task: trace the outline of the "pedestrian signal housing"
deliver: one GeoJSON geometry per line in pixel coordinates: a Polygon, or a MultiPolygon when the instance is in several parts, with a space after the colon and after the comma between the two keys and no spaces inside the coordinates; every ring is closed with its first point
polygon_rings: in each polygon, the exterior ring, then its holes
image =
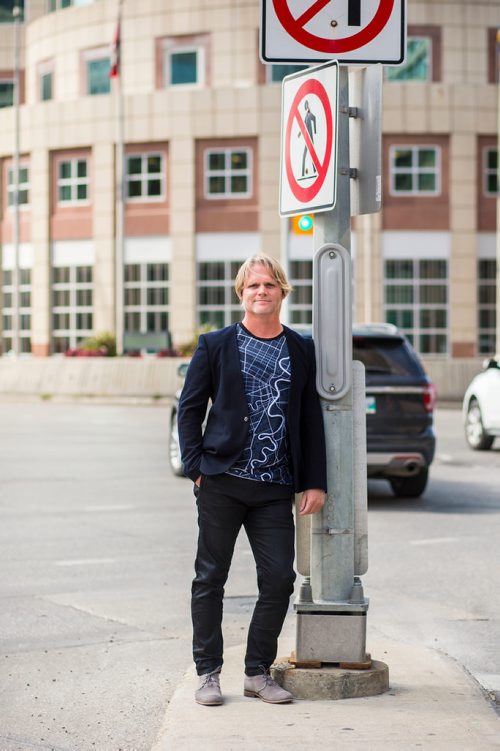
{"type": "Polygon", "coordinates": [[[313,234],[314,219],[313,214],[303,214],[305,215],[292,216],[292,229],[293,233],[298,235],[309,234],[313,234]]]}

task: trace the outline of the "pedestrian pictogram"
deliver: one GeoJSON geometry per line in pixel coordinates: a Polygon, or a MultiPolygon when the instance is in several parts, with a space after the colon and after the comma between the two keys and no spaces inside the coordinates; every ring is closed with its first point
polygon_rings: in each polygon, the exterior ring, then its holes
{"type": "Polygon", "coordinates": [[[331,58],[345,64],[376,62],[393,65],[403,63],[405,46],[405,0],[325,0],[308,0],[298,3],[294,0],[263,0],[262,7],[263,11],[261,45],[261,55],[264,62],[320,62],[331,58]]]}
{"type": "Polygon", "coordinates": [[[280,212],[282,216],[305,213],[303,211],[323,211],[331,209],[335,204],[336,174],[336,135],[338,75],[338,64],[329,63],[322,66],[288,76],[283,80],[282,113],[282,135],[280,201],[280,212]]]}

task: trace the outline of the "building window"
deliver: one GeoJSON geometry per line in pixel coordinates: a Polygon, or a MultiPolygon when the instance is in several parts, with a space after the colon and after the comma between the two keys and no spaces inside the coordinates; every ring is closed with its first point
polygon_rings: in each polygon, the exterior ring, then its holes
{"type": "Polygon", "coordinates": [[[440,148],[436,146],[418,146],[392,145],[390,149],[390,190],[392,195],[402,196],[417,195],[421,196],[438,195],[440,191],[440,169],[441,155],[440,148]]]}
{"type": "Polygon", "coordinates": [[[266,66],[267,71],[267,79],[269,83],[278,83],[282,81],[285,76],[304,70],[308,69],[309,66],[305,65],[296,65],[275,64],[266,66]]]}
{"type": "Polygon", "coordinates": [[[483,150],[483,178],[484,192],[485,196],[494,197],[500,195],[500,189],[498,169],[498,149],[495,147],[488,147],[483,150]]]}
{"type": "Polygon", "coordinates": [[[204,82],[203,78],[204,62],[204,50],[201,48],[184,48],[180,47],[172,50],[167,53],[165,61],[166,66],[165,79],[170,86],[187,85],[202,85],[204,82]]]}
{"type": "Polygon", "coordinates": [[[5,23],[14,23],[13,10],[15,6],[19,7],[21,11],[20,20],[23,21],[24,19],[24,8],[25,4],[24,0],[0,0],[0,24],[5,23]]]}
{"type": "Polygon", "coordinates": [[[126,333],[157,333],[169,331],[169,307],[170,297],[169,264],[165,263],[143,263],[139,264],[127,264],[125,268],[124,291],[124,311],[125,315],[124,326],[126,333]]]}
{"type": "Polygon", "coordinates": [[[210,199],[227,198],[249,198],[252,193],[252,153],[250,149],[238,148],[227,148],[223,149],[207,149],[204,154],[204,189],[205,197],[210,199]]]}
{"type": "Polygon", "coordinates": [[[66,204],[88,202],[88,190],[89,186],[88,167],[87,159],[74,158],[69,160],[61,160],[58,165],[58,179],[57,183],[58,195],[58,202],[66,204]]]}
{"type": "Polygon", "coordinates": [[[72,6],[83,6],[92,4],[98,0],[48,0],[48,12],[52,12],[54,11],[72,6]]]}
{"type": "Polygon", "coordinates": [[[52,100],[53,96],[53,75],[52,71],[50,71],[40,75],[40,101],[47,101],[52,100]]]}
{"type": "Polygon", "coordinates": [[[52,321],[53,349],[55,353],[62,353],[69,349],[77,348],[81,343],[93,333],[93,271],[91,266],[67,266],[53,268],[52,301],[52,321]]]}
{"type": "Polygon", "coordinates": [[[424,355],[435,354],[447,354],[448,348],[448,267],[447,260],[425,260],[402,259],[400,260],[386,260],[384,268],[384,306],[385,320],[395,325],[405,333],[417,351],[424,355]]]}
{"type": "Polygon", "coordinates": [[[301,260],[299,261],[290,261],[289,268],[290,283],[292,284],[293,289],[288,298],[288,309],[290,325],[297,329],[306,329],[310,331],[312,326],[312,310],[313,306],[312,293],[312,260],[301,260]]]}
{"type": "Polygon", "coordinates": [[[242,317],[241,306],[234,290],[234,279],[241,265],[241,261],[206,261],[198,263],[198,273],[197,292],[198,296],[197,309],[197,315],[198,325],[216,329],[240,321],[242,317]]]}
{"type": "Polygon", "coordinates": [[[111,89],[110,68],[111,64],[109,57],[87,60],[87,95],[97,95],[110,93],[111,89]]]}
{"type": "Polygon", "coordinates": [[[405,63],[399,66],[387,66],[385,70],[386,81],[428,81],[432,80],[432,40],[428,37],[409,37],[407,41],[407,50],[405,63]]]}
{"type": "MultiPolygon", "coordinates": [[[[29,204],[29,166],[20,166],[19,169],[18,202],[20,206],[29,204]]],[[[8,206],[14,206],[15,193],[14,176],[14,169],[9,166],[8,173],[8,206]]]]}
{"type": "Polygon", "coordinates": [[[0,80],[0,108],[13,106],[14,100],[14,84],[13,80],[0,80]]]}
{"type": "MultiPolygon", "coordinates": [[[[19,347],[21,353],[31,353],[31,268],[19,268],[19,347]]],[[[2,349],[5,354],[13,349],[14,332],[14,287],[13,270],[4,268],[2,276],[2,322],[3,334],[2,349]]]]}
{"type": "Polygon", "coordinates": [[[497,264],[495,259],[482,259],[478,261],[478,354],[494,354],[496,351],[496,268],[497,264]]]}
{"type": "Polygon", "coordinates": [[[138,201],[165,200],[165,178],[164,155],[155,153],[149,153],[147,154],[135,154],[127,155],[126,162],[126,196],[128,201],[138,201]]]}

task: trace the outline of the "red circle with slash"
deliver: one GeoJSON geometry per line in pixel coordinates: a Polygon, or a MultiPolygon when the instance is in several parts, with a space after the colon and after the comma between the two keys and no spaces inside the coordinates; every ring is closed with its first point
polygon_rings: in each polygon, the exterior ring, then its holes
{"type": "Polygon", "coordinates": [[[321,82],[316,79],[308,79],[299,88],[293,100],[289,114],[286,129],[284,154],[286,171],[289,186],[296,199],[303,203],[309,202],[315,198],[324,183],[328,170],[332,153],[333,137],[333,119],[328,94],[321,82]],[[318,97],[325,111],[326,123],[326,144],[323,162],[321,162],[315,150],[311,139],[299,112],[299,105],[303,98],[313,94],[318,97]],[[311,186],[304,187],[299,184],[293,172],[291,161],[291,135],[293,123],[296,118],[313,163],[317,171],[317,178],[311,186]]]}
{"type": "Polygon", "coordinates": [[[310,7],[298,17],[293,16],[288,6],[289,0],[273,0],[274,9],[278,18],[286,32],[301,44],[310,49],[331,54],[349,52],[365,46],[379,35],[388,22],[393,10],[395,0],[379,0],[379,6],[373,18],[363,29],[352,35],[334,40],[321,37],[306,31],[304,27],[309,21],[327,5],[330,0],[315,0],[310,7]]]}

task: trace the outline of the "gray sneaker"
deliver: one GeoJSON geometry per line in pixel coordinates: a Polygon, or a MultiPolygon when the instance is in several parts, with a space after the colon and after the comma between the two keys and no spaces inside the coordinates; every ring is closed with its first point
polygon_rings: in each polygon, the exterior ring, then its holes
{"type": "Polygon", "coordinates": [[[245,675],[244,684],[244,696],[259,698],[265,702],[275,704],[288,703],[293,700],[293,695],[289,692],[278,685],[267,672],[254,676],[249,676],[245,675]]]}
{"type": "Polygon", "coordinates": [[[217,669],[209,673],[199,676],[200,683],[198,688],[195,693],[195,701],[200,704],[210,706],[219,705],[223,704],[223,700],[220,687],[220,668],[217,669]]]}

